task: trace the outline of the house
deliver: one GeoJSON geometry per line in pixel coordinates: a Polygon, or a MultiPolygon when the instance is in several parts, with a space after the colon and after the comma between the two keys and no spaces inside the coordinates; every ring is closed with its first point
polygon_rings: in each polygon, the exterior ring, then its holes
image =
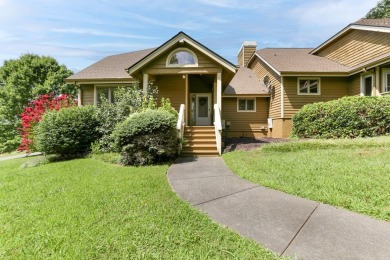
{"type": "Polygon", "coordinates": [[[79,105],[98,104],[100,95],[105,95],[108,100],[113,101],[115,88],[119,86],[129,86],[140,81],[145,92],[150,82],[158,87],[158,98],[165,97],[170,99],[173,106],[180,113],[178,128],[188,141],[182,153],[201,155],[221,154],[221,136],[238,137],[270,137],[277,138],[289,136],[292,124],[291,118],[303,105],[315,102],[332,100],[351,95],[378,96],[390,91],[390,19],[362,19],[349,25],[314,49],[303,48],[267,48],[257,50],[257,42],[245,41],[238,52],[238,65],[233,64],[184,33],[179,33],[157,48],[109,56],[101,60],[68,78],[67,82],[79,86],[79,105]]]}

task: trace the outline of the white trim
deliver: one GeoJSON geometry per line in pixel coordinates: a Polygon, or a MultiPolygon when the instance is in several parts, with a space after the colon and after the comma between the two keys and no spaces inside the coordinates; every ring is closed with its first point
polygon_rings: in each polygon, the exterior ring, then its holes
{"type": "Polygon", "coordinates": [[[145,74],[147,73],[143,74],[143,93],[146,97],[147,93],[148,86],[149,80],[149,74],[145,74]]]}
{"type": "Polygon", "coordinates": [[[369,31],[380,32],[390,33],[390,28],[386,27],[381,27],[365,25],[356,25],[350,24],[352,25],[349,25],[336,34],[320,45],[316,48],[311,51],[310,54],[313,54],[317,52],[335,40],[348,31],[352,29],[369,31]]]}
{"type": "Polygon", "coordinates": [[[176,68],[187,67],[198,67],[198,59],[195,53],[189,49],[187,48],[185,48],[181,47],[183,48],[178,48],[172,51],[168,56],[166,60],[166,67],[172,67],[176,68]],[[178,52],[186,52],[190,53],[193,57],[195,62],[194,64],[170,64],[169,62],[173,55],[177,53],[178,52]]]}
{"type": "Polygon", "coordinates": [[[366,78],[370,77],[372,78],[371,95],[372,96],[373,96],[374,82],[375,76],[374,78],[374,73],[370,72],[365,73],[361,74],[360,87],[360,96],[365,96],[365,88],[364,90],[365,86],[364,83],[366,78]]]}
{"type": "Polygon", "coordinates": [[[281,76],[281,89],[280,94],[281,98],[280,96],[281,100],[281,118],[284,118],[284,78],[285,77],[281,76]]]}
{"type": "Polygon", "coordinates": [[[135,71],[136,71],[147,64],[149,62],[169,49],[179,42],[185,42],[205,55],[209,57],[215,61],[229,70],[234,73],[236,72],[236,67],[229,63],[228,63],[221,58],[211,53],[199,44],[193,41],[189,38],[183,33],[180,33],[174,37],[167,42],[163,45],[159,47],[156,51],[152,52],[147,58],[142,60],[138,63],[129,69],[129,73],[130,75],[135,71]]]}
{"type": "Polygon", "coordinates": [[[242,48],[243,49],[245,47],[257,47],[257,42],[255,41],[244,41],[241,45],[237,54],[238,56],[242,48]]]}
{"type": "Polygon", "coordinates": [[[390,68],[382,68],[382,88],[380,92],[383,93],[390,92],[390,88],[390,82],[387,82],[387,75],[390,75],[390,68]],[[388,89],[385,89],[386,85],[388,85],[389,87],[388,89]]]}
{"type": "Polygon", "coordinates": [[[237,97],[237,112],[242,112],[246,113],[250,112],[248,113],[256,112],[256,97],[247,98],[237,97]],[[253,100],[254,102],[254,110],[250,110],[244,109],[246,110],[240,110],[239,107],[239,100],[244,100],[246,101],[245,104],[246,109],[247,107],[247,100],[253,100]]]}
{"type": "Polygon", "coordinates": [[[211,112],[212,108],[212,93],[195,93],[195,104],[196,102],[195,109],[195,126],[210,126],[212,122],[212,116],[211,112]],[[199,109],[198,111],[199,105],[199,97],[207,97],[208,99],[208,109],[207,114],[208,112],[207,120],[206,117],[201,117],[201,119],[198,115],[199,109]],[[202,118],[204,120],[205,120],[204,122],[200,122],[202,118]]]}
{"type": "Polygon", "coordinates": [[[78,106],[80,107],[82,104],[82,99],[81,101],[82,97],[82,91],[80,85],[78,88],[78,106]]]}
{"type": "MultiPolygon", "coordinates": [[[[297,80],[297,95],[310,96],[321,95],[321,78],[309,77],[298,77],[297,80]],[[316,80],[318,81],[317,92],[318,93],[301,93],[300,90],[300,80],[316,80]]],[[[307,90],[310,91],[310,89],[307,90]]]]}
{"type": "Polygon", "coordinates": [[[218,107],[220,110],[221,112],[222,108],[222,73],[217,73],[217,103],[218,107]]]}
{"type": "Polygon", "coordinates": [[[250,98],[261,97],[266,98],[271,96],[271,95],[267,93],[267,94],[239,94],[223,95],[222,98],[250,98]]]}
{"type": "Polygon", "coordinates": [[[379,67],[376,67],[375,70],[375,96],[380,96],[380,71],[379,67]]]}
{"type": "Polygon", "coordinates": [[[96,85],[94,85],[94,106],[98,105],[97,104],[97,94],[96,85]]]}

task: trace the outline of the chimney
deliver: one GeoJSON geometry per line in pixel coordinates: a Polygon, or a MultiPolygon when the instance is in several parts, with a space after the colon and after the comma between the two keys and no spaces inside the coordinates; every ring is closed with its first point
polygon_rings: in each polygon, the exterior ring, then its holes
{"type": "Polygon", "coordinates": [[[255,41],[244,41],[239,51],[238,56],[238,65],[241,67],[246,67],[249,60],[249,59],[256,50],[257,44],[255,41]]]}

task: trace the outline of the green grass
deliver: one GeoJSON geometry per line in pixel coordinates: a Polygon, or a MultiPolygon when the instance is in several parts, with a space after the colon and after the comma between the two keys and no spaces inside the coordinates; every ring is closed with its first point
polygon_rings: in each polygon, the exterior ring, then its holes
{"type": "Polygon", "coordinates": [[[166,178],[167,165],[148,167],[125,167],[113,165],[92,159],[81,159],[47,164],[35,167],[21,168],[21,164],[29,158],[0,162],[0,259],[104,259],[108,258],[187,259],[278,259],[274,254],[262,248],[255,242],[241,237],[237,234],[213,222],[204,214],[192,208],[177,197],[171,189],[166,178]]]}
{"type": "Polygon", "coordinates": [[[293,141],[288,143],[272,144],[250,151],[237,151],[225,154],[223,158],[229,167],[239,176],[256,183],[291,194],[343,208],[383,220],[390,221],[390,137],[385,137],[349,140],[326,140],[304,141],[293,141]]]}

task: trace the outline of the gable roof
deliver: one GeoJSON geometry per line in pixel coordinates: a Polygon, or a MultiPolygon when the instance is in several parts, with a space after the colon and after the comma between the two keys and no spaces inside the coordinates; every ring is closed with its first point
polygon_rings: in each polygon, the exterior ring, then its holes
{"type": "Polygon", "coordinates": [[[350,24],[333,36],[310,52],[311,54],[315,54],[326,46],[328,45],[349,31],[354,29],[357,30],[364,30],[382,32],[390,33],[390,18],[383,18],[381,19],[361,19],[355,22],[350,24]]]}
{"type": "Polygon", "coordinates": [[[227,69],[235,73],[236,69],[236,66],[221,56],[217,54],[202,44],[192,38],[183,32],[182,31],[177,34],[147,55],[134,64],[128,68],[129,74],[133,74],[136,70],[137,71],[174,45],[180,42],[184,42],[188,44],[209,57],[214,61],[222,66],[227,69]]]}
{"type": "Polygon", "coordinates": [[[303,72],[308,73],[345,73],[349,71],[349,68],[336,62],[326,58],[310,54],[312,48],[267,48],[258,50],[253,54],[265,62],[274,70],[279,74],[282,72],[297,73],[303,72]]]}
{"type": "Polygon", "coordinates": [[[240,67],[231,81],[223,93],[224,97],[226,95],[269,95],[268,89],[260,79],[255,75],[254,71],[248,68],[244,67],[240,67]]]}
{"type": "Polygon", "coordinates": [[[88,80],[111,79],[109,80],[124,79],[133,79],[126,70],[130,66],[131,66],[147,55],[156,49],[154,48],[120,54],[116,55],[112,55],[104,58],[93,64],[73,75],[67,78],[67,81],[88,80]]]}

